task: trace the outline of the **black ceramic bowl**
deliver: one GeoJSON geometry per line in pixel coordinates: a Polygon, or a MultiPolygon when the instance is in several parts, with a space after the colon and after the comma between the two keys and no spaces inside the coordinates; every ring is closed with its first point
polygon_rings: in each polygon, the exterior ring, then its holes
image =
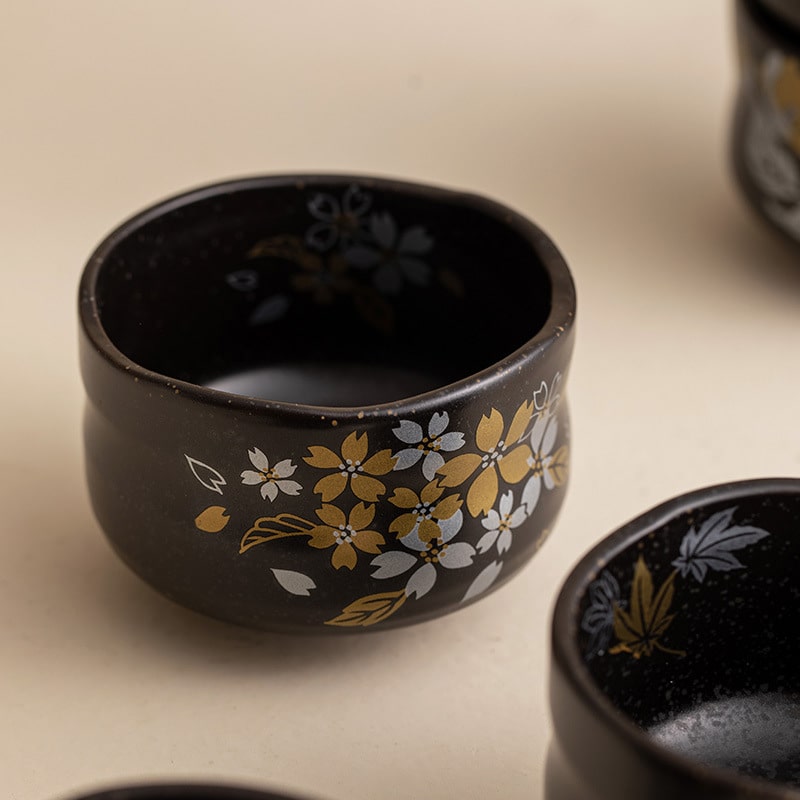
{"type": "Polygon", "coordinates": [[[784,24],[796,30],[800,30],[800,4],[795,0],[761,0],[762,6],[778,20],[784,24]]]}
{"type": "Polygon", "coordinates": [[[161,784],[159,785],[143,785],[104,789],[98,792],[74,798],[71,800],[294,800],[286,795],[249,789],[218,785],[182,784],[161,784]]]}
{"type": "Polygon", "coordinates": [[[751,0],[737,0],[737,35],[740,57],[741,79],[734,120],[732,145],[735,176],[744,195],[762,218],[795,241],[800,240],[800,32],[790,25],[793,16],[800,18],[800,2],[779,0],[768,7],[751,0]]]}
{"type": "Polygon", "coordinates": [[[474,196],[386,180],[331,176],[255,178],[212,186],[171,199],[128,220],[99,246],[86,267],[80,289],[81,365],[88,398],[85,416],[86,469],[95,513],[118,554],[146,581],[180,603],[223,619],[273,630],[350,630],[408,624],[451,611],[511,577],[536,552],[562,504],[568,472],[569,426],[563,391],[573,343],[574,286],[561,255],[541,230],[503,206],[474,196]]]}
{"type": "Polygon", "coordinates": [[[547,768],[546,800],[667,800],[800,798],[800,642],[797,613],[800,597],[800,480],[776,479],[716,486],[672,500],[624,526],[599,544],[576,566],[559,595],[554,616],[550,696],[554,730],[547,768]]]}

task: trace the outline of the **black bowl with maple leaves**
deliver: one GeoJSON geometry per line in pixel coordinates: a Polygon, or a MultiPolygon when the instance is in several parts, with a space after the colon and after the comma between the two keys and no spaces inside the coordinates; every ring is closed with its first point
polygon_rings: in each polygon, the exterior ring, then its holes
{"type": "Polygon", "coordinates": [[[96,516],[116,551],[146,581],[176,601],[222,619],[271,630],[350,631],[405,625],[452,611],[498,587],[530,559],[551,529],[567,488],[570,427],[564,392],[573,343],[574,287],[564,259],[540,228],[502,205],[472,195],[394,181],[346,176],[254,177],[195,190],[150,208],[122,225],[100,245],[85,268],[80,293],[82,373],[88,396],[84,423],[88,484],[96,516]]]}
{"type": "Polygon", "coordinates": [[[632,521],[600,543],[573,570],[559,596],[554,614],[550,697],[554,734],[549,753],[546,784],[546,800],[610,800],[678,798],[800,798],[800,639],[797,634],[800,613],[800,479],[769,479],[719,485],[676,498],[632,521]]]}

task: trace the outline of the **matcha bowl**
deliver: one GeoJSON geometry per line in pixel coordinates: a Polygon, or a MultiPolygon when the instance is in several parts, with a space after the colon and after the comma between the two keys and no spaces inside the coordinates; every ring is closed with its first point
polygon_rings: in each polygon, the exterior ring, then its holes
{"type": "Polygon", "coordinates": [[[81,365],[87,397],[84,425],[87,479],[96,516],[118,556],[148,583],[179,603],[224,620],[275,631],[364,631],[408,624],[453,611],[499,586],[529,561],[551,529],[564,497],[569,473],[569,421],[565,397],[574,330],[575,290],[564,259],[540,228],[501,205],[472,195],[394,181],[350,176],[287,176],[244,179],[191,191],[144,211],[110,234],[89,259],[80,287],[81,365]]]}

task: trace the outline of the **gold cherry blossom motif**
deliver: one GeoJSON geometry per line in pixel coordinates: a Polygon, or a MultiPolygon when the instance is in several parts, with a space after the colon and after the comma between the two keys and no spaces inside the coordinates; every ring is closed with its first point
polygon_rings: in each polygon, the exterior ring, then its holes
{"type": "Polygon", "coordinates": [[[507,483],[515,484],[521,481],[528,472],[532,451],[528,445],[519,443],[525,434],[534,412],[533,403],[527,401],[520,404],[504,436],[505,423],[501,413],[492,407],[489,417],[483,415],[478,425],[475,439],[477,447],[483,454],[469,453],[459,455],[447,462],[437,470],[442,487],[458,487],[478,472],[471,483],[466,498],[468,511],[474,517],[488,514],[495,503],[499,488],[498,472],[507,483]]]}
{"type": "Polygon", "coordinates": [[[358,503],[351,511],[347,518],[338,507],[325,503],[315,512],[323,524],[315,527],[308,532],[310,546],[319,549],[335,548],[331,557],[331,564],[337,570],[343,567],[352,570],[357,564],[357,550],[373,554],[379,554],[381,545],[385,543],[384,537],[376,531],[368,529],[375,516],[375,506],[358,503]]]}
{"type": "Polygon", "coordinates": [[[437,479],[427,484],[419,494],[408,488],[397,488],[389,501],[396,506],[407,511],[396,518],[389,526],[389,531],[396,534],[398,538],[405,537],[415,530],[419,539],[424,543],[434,542],[442,536],[442,525],[451,520],[464,503],[458,494],[453,494],[441,499],[445,491],[437,479]]]}
{"type": "Polygon", "coordinates": [[[384,476],[393,470],[396,460],[389,449],[381,450],[368,458],[368,434],[353,432],[343,441],[340,455],[323,446],[309,446],[310,455],[302,459],[310,466],[321,469],[331,469],[336,471],[319,480],[312,491],[321,495],[323,502],[327,503],[338,497],[349,484],[354,495],[364,502],[373,503],[386,492],[385,484],[373,476],[384,476]]]}

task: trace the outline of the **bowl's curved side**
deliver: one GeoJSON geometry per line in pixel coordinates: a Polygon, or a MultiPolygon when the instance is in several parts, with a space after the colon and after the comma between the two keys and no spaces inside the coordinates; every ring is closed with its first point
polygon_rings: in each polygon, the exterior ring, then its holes
{"type": "Polygon", "coordinates": [[[399,418],[366,412],[359,424],[321,418],[300,425],[195,403],[167,384],[158,387],[138,382],[109,362],[84,339],[81,348],[87,395],[84,417],[85,467],[94,513],[119,557],[147,582],[175,601],[207,614],[241,624],[273,630],[349,631],[380,629],[416,622],[454,610],[504,583],[534,555],[553,526],[568,485],[570,436],[565,387],[571,337],[563,337],[525,372],[509,374],[501,395],[479,389],[467,400],[399,418]],[[444,446],[429,463],[408,439],[432,429],[444,446]],[[268,463],[287,470],[283,480],[263,478],[268,463]],[[363,472],[350,474],[342,465],[349,459],[363,461],[363,472]]]}

